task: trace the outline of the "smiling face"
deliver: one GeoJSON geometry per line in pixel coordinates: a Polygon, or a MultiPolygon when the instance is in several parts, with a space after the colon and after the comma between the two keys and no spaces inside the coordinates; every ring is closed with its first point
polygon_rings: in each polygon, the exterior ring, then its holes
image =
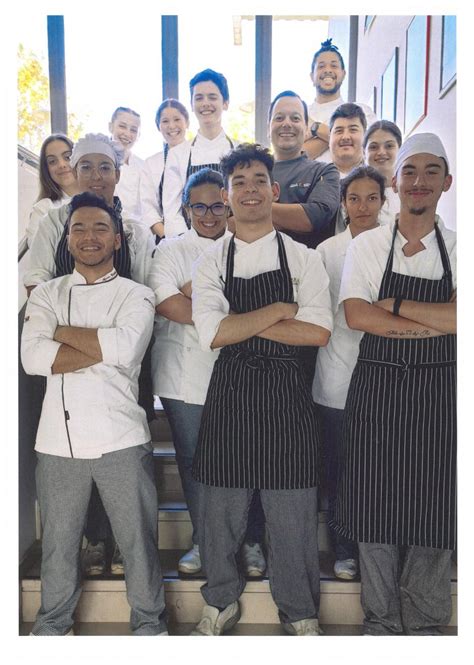
{"type": "Polygon", "coordinates": [[[68,144],[60,139],[49,142],[45,149],[45,159],[49,174],[51,178],[65,193],[71,186],[75,186],[76,180],[73,170],[70,165],[70,160],[72,151],[68,144]]]}
{"type": "Polygon", "coordinates": [[[113,254],[120,246],[120,235],[116,233],[111,219],[108,213],[101,208],[83,207],[74,211],[69,222],[68,247],[75,261],[76,267],[81,273],[81,267],[89,273],[91,268],[99,277],[113,269],[113,254]]]}
{"type": "Polygon", "coordinates": [[[273,109],[269,125],[269,134],[275,154],[277,160],[284,160],[293,159],[299,156],[301,152],[305,137],[306,127],[304,116],[304,108],[300,98],[290,96],[279,98],[273,109]]]}
{"type": "Polygon", "coordinates": [[[222,116],[222,112],[228,108],[228,102],[224,102],[223,96],[216,85],[211,81],[204,81],[194,85],[192,96],[192,109],[199,123],[201,129],[213,127],[221,125],[222,116]]]}
{"type": "Polygon", "coordinates": [[[388,184],[390,184],[393,173],[396,158],[399,148],[397,141],[392,133],[379,128],[371,134],[365,150],[366,160],[368,164],[378,170],[386,179],[388,184]]]}
{"type": "Polygon", "coordinates": [[[113,206],[113,200],[115,187],[119,180],[120,176],[120,171],[116,169],[113,161],[105,155],[97,153],[93,153],[82,156],[76,165],[75,169],[77,176],[77,180],[80,192],[84,192],[88,191],[104,199],[108,205],[113,206]]]}
{"type": "Polygon", "coordinates": [[[400,167],[392,180],[393,190],[399,194],[401,205],[401,210],[406,211],[413,215],[422,215],[426,213],[435,213],[438,201],[442,193],[449,190],[452,183],[452,176],[445,174],[445,163],[443,159],[427,153],[420,153],[407,158],[400,167]]]}
{"type": "Polygon", "coordinates": [[[316,89],[318,96],[329,97],[336,97],[344,80],[346,72],[342,68],[340,60],[337,54],[329,51],[320,54],[315,63],[313,71],[311,74],[311,79],[316,89]]]}
{"type": "Polygon", "coordinates": [[[339,170],[346,172],[359,164],[363,161],[363,156],[362,143],[364,131],[361,121],[357,116],[352,118],[337,118],[330,133],[329,144],[330,153],[333,161],[339,170]]]}
{"type": "Polygon", "coordinates": [[[227,209],[223,201],[221,194],[221,189],[217,184],[206,183],[192,188],[190,192],[189,203],[186,207],[188,215],[191,220],[192,227],[195,229],[199,236],[216,240],[223,235],[226,229],[227,213],[227,209]],[[214,206],[214,212],[209,208],[214,206]],[[200,210],[200,204],[204,210],[200,210]]]}
{"type": "Polygon", "coordinates": [[[353,181],[348,187],[344,203],[349,220],[351,232],[353,237],[366,230],[374,228],[378,225],[378,215],[383,204],[379,183],[369,177],[365,177],[353,181]]]}
{"type": "Polygon", "coordinates": [[[271,225],[272,203],[279,198],[279,187],[277,183],[271,183],[269,172],[262,162],[254,160],[250,162],[249,166],[237,165],[234,170],[229,176],[227,190],[223,191],[223,200],[230,205],[235,219],[236,224],[245,223],[258,223],[265,222],[271,225]]]}
{"type": "Polygon", "coordinates": [[[185,134],[189,124],[185,117],[176,109],[172,107],[167,107],[161,112],[159,125],[159,129],[166,143],[172,148],[185,140],[185,134]]]}
{"type": "Polygon", "coordinates": [[[121,111],[118,112],[114,121],[109,123],[109,130],[111,133],[113,139],[121,143],[127,153],[131,151],[139,136],[140,132],[140,118],[132,113],[121,111]]]}

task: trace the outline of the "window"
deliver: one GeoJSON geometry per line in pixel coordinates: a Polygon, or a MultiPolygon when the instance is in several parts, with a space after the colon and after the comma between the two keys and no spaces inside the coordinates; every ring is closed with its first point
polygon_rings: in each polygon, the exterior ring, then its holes
{"type": "Polygon", "coordinates": [[[407,30],[406,45],[405,95],[405,107],[404,130],[405,135],[409,134],[421,121],[427,114],[427,78],[429,43],[430,16],[415,16],[407,30]]]}
{"type": "Polygon", "coordinates": [[[398,73],[398,47],[397,47],[391,59],[382,76],[381,87],[381,118],[395,122],[396,118],[397,91],[398,73]]]}
{"type": "Polygon", "coordinates": [[[441,93],[443,94],[452,87],[456,79],[456,16],[443,16],[442,23],[442,46],[441,65],[440,88],[441,93]]]}

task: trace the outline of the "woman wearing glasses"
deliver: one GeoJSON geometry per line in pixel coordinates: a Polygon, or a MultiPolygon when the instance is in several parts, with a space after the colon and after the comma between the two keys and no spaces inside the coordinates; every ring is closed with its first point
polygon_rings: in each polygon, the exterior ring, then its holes
{"type": "Polygon", "coordinates": [[[152,350],[152,369],[154,393],[159,396],[171,426],[178,467],[193,528],[192,547],[179,561],[178,568],[183,573],[198,573],[201,568],[198,541],[198,483],[192,478],[191,469],[198,436],[201,417],[212,369],[218,353],[201,350],[192,319],[191,300],[191,273],[193,264],[217,239],[230,235],[226,228],[227,209],[221,198],[222,175],[206,167],[190,177],[183,192],[183,208],[192,226],[183,235],[160,242],[156,250],[146,284],[155,291],[156,301],[155,343],[152,350]]]}
{"type": "Polygon", "coordinates": [[[70,160],[73,147],[73,142],[67,137],[61,134],[51,134],[43,143],[40,151],[39,164],[39,177],[40,189],[38,198],[32,209],[26,231],[28,245],[31,246],[32,241],[41,220],[51,208],[58,208],[69,202],[72,196],[79,192],[76,179],[70,164],[70,160]]]}

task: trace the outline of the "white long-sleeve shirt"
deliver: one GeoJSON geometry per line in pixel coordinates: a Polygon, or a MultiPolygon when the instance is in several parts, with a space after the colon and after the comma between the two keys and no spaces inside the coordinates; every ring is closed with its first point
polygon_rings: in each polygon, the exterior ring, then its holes
{"type": "MultiPolygon", "coordinates": [[[[68,215],[68,206],[64,205],[60,208],[50,210],[41,222],[31,245],[29,255],[29,266],[24,275],[24,287],[34,286],[53,279],[56,273],[55,256],[58,245],[64,230],[68,215]]],[[[124,219],[123,224],[125,236],[127,240],[130,252],[131,268],[131,276],[134,281],[144,284],[153,251],[155,246],[152,234],[140,224],[124,219]]]]}
{"type": "Polygon", "coordinates": [[[164,170],[164,152],[162,151],[151,156],[145,160],[141,174],[140,181],[140,195],[142,215],[142,223],[149,228],[158,222],[163,222],[163,217],[160,209],[162,203],[159,199],[159,186],[164,170]]]}
{"type": "Polygon", "coordinates": [[[181,213],[182,195],[186,183],[188,166],[190,157],[192,166],[220,163],[222,157],[232,149],[231,145],[223,129],[218,136],[210,141],[198,132],[193,142],[186,141],[172,148],[169,152],[164,174],[163,197],[163,208],[165,235],[169,237],[179,235],[188,230],[185,220],[181,213]]]}
{"type": "MultiPolygon", "coordinates": [[[[192,404],[204,404],[213,367],[220,350],[202,350],[199,344],[198,336],[194,325],[178,323],[157,315],[155,323],[155,342],[152,348],[152,369],[154,394],[164,397],[183,401],[192,404]]],[[[192,279],[192,265],[204,252],[212,247],[216,241],[200,237],[193,228],[179,237],[162,240],[158,246],[151,265],[147,284],[154,290],[157,306],[168,298],[180,293],[180,288],[192,279]]]]}
{"type": "Polygon", "coordinates": [[[142,224],[142,214],[140,196],[140,179],[144,161],[133,154],[129,155],[129,163],[123,163],[120,169],[120,178],[115,189],[115,194],[120,198],[123,208],[123,218],[142,224]]]}
{"type": "Polygon", "coordinates": [[[144,410],[137,403],[140,365],[152,333],[155,304],[153,292],[145,286],[118,276],[115,270],[89,286],[84,277],[75,270],[72,274],[57,278],[40,285],[32,293],[27,306],[21,344],[22,363],[26,373],[47,376],[47,388],[34,448],[39,452],[64,457],[97,458],[106,453],[145,443],[151,439],[144,410]],[[57,325],[98,329],[98,339],[103,357],[103,361],[86,368],[62,374],[53,374],[51,369],[61,344],[53,340],[57,325]]]}
{"type": "MultiPolygon", "coordinates": [[[[202,349],[206,350],[210,349],[221,322],[229,313],[229,304],[224,294],[224,281],[226,277],[226,263],[230,238],[225,238],[216,242],[193,266],[192,314],[202,349]]],[[[320,257],[314,249],[310,249],[287,236],[283,232],[282,236],[293,283],[294,298],[299,307],[295,319],[321,326],[332,332],[333,321],[329,289],[329,279],[320,257]]],[[[278,243],[275,230],[250,244],[235,238],[234,271],[235,277],[248,279],[262,273],[279,269],[278,243]]]]}

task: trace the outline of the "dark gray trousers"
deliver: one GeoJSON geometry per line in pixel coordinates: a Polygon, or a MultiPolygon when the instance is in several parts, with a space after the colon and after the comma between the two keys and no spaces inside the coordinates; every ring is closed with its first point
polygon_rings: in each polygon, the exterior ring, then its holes
{"type": "Polygon", "coordinates": [[[361,576],[361,603],[365,614],[364,629],[367,634],[378,635],[400,634],[417,635],[437,634],[437,627],[448,624],[451,616],[451,550],[446,550],[414,546],[407,547],[403,562],[399,546],[373,543],[359,543],[360,568],[361,576]]]}
{"type": "MultiPolygon", "coordinates": [[[[265,516],[268,544],[267,562],[271,593],[283,622],[292,622],[307,618],[318,618],[320,596],[320,581],[318,551],[318,520],[317,489],[312,488],[295,490],[259,490],[265,516]]],[[[245,536],[248,513],[254,490],[213,487],[201,485],[201,508],[199,536],[202,559],[208,582],[200,589],[207,604],[223,608],[237,600],[243,591],[246,582],[237,565],[237,555],[245,536]]]]}
{"type": "Polygon", "coordinates": [[[41,578],[41,605],[32,632],[36,635],[62,635],[68,632],[73,623],[73,616],[81,591],[80,549],[93,480],[96,483],[118,544],[123,555],[128,601],[131,607],[130,624],[134,635],[156,635],[166,630],[164,592],[157,545],[158,504],[154,476],[151,444],[147,443],[104,455],[97,459],[73,459],[37,453],[36,481],[43,528],[41,578]]]}

